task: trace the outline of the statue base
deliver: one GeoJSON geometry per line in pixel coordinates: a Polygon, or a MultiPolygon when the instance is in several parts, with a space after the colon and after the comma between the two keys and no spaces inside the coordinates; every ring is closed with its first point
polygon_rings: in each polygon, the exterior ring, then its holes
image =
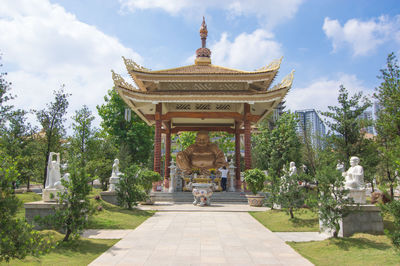
{"type": "Polygon", "coordinates": [[[100,193],[101,199],[109,203],[114,205],[118,205],[117,191],[101,191],[100,193]]]}
{"type": "MultiPolygon", "coordinates": [[[[382,234],[384,229],[383,226],[383,220],[381,215],[381,211],[379,206],[371,205],[348,205],[344,207],[350,211],[347,215],[340,220],[340,230],[338,234],[339,237],[348,237],[356,233],[382,234]]],[[[320,231],[328,234],[332,235],[333,232],[329,229],[324,227],[320,220],[320,231]]]]}
{"type": "Polygon", "coordinates": [[[57,202],[59,198],[57,193],[62,191],[60,189],[52,188],[46,188],[48,189],[43,189],[42,194],[42,200],[45,202],[57,202]]]}
{"type": "Polygon", "coordinates": [[[348,197],[353,199],[354,201],[354,203],[362,204],[366,204],[366,190],[364,189],[350,189],[348,196],[348,197]]]}
{"type": "Polygon", "coordinates": [[[26,203],[24,204],[26,221],[31,224],[33,224],[35,229],[47,229],[45,226],[39,225],[34,222],[36,216],[44,217],[50,215],[54,215],[56,210],[59,206],[59,203],[55,202],[54,202],[35,201],[37,202],[32,202],[26,203]]]}

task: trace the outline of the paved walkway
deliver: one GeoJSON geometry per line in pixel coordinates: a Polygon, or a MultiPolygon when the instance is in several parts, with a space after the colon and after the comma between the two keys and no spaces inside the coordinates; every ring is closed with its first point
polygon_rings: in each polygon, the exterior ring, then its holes
{"type": "Polygon", "coordinates": [[[278,236],[280,238],[285,241],[303,242],[314,241],[321,241],[330,238],[331,236],[327,234],[316,232],[275,232],[274,234],[278,236]]]}
{"type": "Polygon", "coordinates": [[[281,265],[313,265],[302,257],[276,235],[267,229],[246,212],[170,212],[158,212],[133,231],[128,233],[116,244],[89,265],[213,265],[266,265],[270,264],[281,265]]]}

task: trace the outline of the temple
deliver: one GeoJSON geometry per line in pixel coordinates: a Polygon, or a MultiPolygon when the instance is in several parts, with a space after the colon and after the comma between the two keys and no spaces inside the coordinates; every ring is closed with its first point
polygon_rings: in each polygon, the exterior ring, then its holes
{"type": "Polygon", "coordinates": [[[171,145],[171,133],[177,133],[183,131],[223,131],[235,134],[235,144],[236,188],[240,187],[240,137],[243,133],[245,152],[244,157],[245,169],[251,168],[251,130],[270,113],[283,99],[292,85],[294,70],[290,73],[279,83],[271,87],[280,67],[282,57],[255,71],[244,71],[211,64],[211,51],[206,47],[207,27],[203,17],[203,22],[200,29],[202,47],[197,49],[195,63],[191,65],[163,70],[151,70],[139,65],[130,59],[123,58],[127,70],[136,86],[126,81],[119,75],[111,71],[116,90],[129,107],[144,121],[151,126],[155,125],[154,154],[154,171],[161,173],[161,134],[166,134],[165,149],[166,156],[165,163],[165,181],[168,182],[171,145]]]}

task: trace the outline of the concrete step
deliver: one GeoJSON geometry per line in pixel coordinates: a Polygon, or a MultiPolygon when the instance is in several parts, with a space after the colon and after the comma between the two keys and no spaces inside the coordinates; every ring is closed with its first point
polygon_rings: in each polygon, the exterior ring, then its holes
{"type": "MultiPolygon", "coordinates": [[[[152,195],[154,195],[156,201],[173,202],[187,202],[189,203],[193,201],[193,196],[191,192],[177,192],[173,193],[161,192],[153,192],[152,195]]],[[[214,192],[212,196],[212,201],[214,202],[218,202],[223,203],[221,202],[232,203],[246,203],[247,199],[243,193],[237,192],[214,192]]]]}

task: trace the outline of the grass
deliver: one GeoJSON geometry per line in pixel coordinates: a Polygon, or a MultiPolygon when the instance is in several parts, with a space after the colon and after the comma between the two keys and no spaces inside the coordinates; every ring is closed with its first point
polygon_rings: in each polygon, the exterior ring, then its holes
{"type": "Polygon", "coordinates": [[[262,224],[270,230],[274,232],[319,232],[319,226],[318,215],[308,209],[302,209],[294,212],[294,219],[290,219],[290,215],[284,211],[280,210],[272,210],[264,212],[250,212],[250,214],[262,224]]]}
{"type": "Polygon", "coordinates": [[[400,252],[394,248],[389,238],[384,235],[356,234],[353,236],[348,238],[328,239],[323,241],[303,242],[286,242],[305,258],[306,258],[316,265],[399,265],[400,261],[400,252]]]}
{"type": "MultiPolygon", "coordinates": [[[[138,226],[148,218],[152,216],[155,213],[152,211],[144,211],[135,209],[131,210],[127,210],[117,206],[108,203],[101,200],[97,202],[92,198],[92,204],[102,206],[103,210],[96,212],[96,214],[89,218],[89,229],[133,229],[138,226]]],[[[37,194],[32,192],[27,192],[29,193],[17,194],[16,195],[23,203],[42,200],[41,196],[37,194]]],[[[17,212],[17,218],[25,218],[25,210],[22,205],[17,212]]],[[[93,198],[102,190],[94,189],[89,196],[93,198]]]]}
{"type": "MultiPolygon", "coordinates": [[[[39,195],[33,192],[29,192],[21,194],[16,194],[16,197],[24,203],[38,201],[42,200],[42,197],[39,195]]],[[[18,210],[16,214],[16,217],[21,219],[24,218],[25,218],[25,209],[22,205],[18,210]]]]}
{"type": "MultiPolygon", "coordinates": [[[[64,243],[63,241],[49,253],[38,257],[29,256],[22,260],[18,260],[16,259],[9,262],[9,264],[4,263],[0,263],[0,265],[58,265],[56,266],[65,265],[88,265],[92,261],[120,240],[114,239],[90,239],[80,238],[79,240],[75,240],[64,243]]],[[[64,236],[54,231],[45,231],[44,234],[49,233],[54,237],[54,240],[58,241],[62,239],[64,236]]]]}
{"type": "Polygon", "coordinates": [[[102,206],[103,210],[98,212],[94,215],[89,218],[89,222],[88,229],[133,229],[140,225],[143,222],[154,214],[154,211],[144,211],[135,209],[131,210],[124,209],[120,207],[113,205],[103,201],[100,201],[96,204],[102,206]]]}

